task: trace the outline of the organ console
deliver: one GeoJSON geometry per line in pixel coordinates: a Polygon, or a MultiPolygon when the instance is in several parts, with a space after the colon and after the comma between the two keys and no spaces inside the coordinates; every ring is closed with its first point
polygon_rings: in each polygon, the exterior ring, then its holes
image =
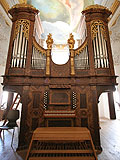
{"type": "Polygon", "coordinates": [[[3,85],[5,90],[19,93],[21,97],[22,108],[18,149],[29,145],[32,134],[35,129],[39,127],[87,127],[90,131],[96,149],[101,151],[100,136],[100,131],[98,111],[98,100],[101,93],[115,90],[116,78],[113,63],[108,27],[108,18],[111,13],[107,8],[97,5],[90,6],[84,10],[82,13],[85,19],[86,30],[83,43],[76,49],[74,49],[74,44],[75,42],[74,37],[71,33],[68,40],[70,56],[68,62],[62,65],[58,65],[53,62],[51,58],[51,52],[53,41],[51,33],[48,35],[47,44],[48,49],[45,49],[37,43],[33,33],[34,30],[35,18],[39,11],[32,6],[27,4],[17,4],[8,11],[11,15],[13,24],[12,27],[5,74],[3,77],[3,85]]]}

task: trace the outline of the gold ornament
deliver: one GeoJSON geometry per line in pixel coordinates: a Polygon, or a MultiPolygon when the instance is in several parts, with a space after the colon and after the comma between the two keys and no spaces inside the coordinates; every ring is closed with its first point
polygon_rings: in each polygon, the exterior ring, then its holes
{"type": "Polygon", "coordinates": [[[100,30],[103,35],[103,36],[106,40],[106,31],[104,22],[100,20],[96,21],[95,20],[91,22],[91,27],[92,39],[94,39],[95,38],[97,33],[98,33],[98,26],[100,26],[100,30]]]}
{"type": "Polygon", "coordinates": [[[41,54],[42,52],[42,56],[43,54],[46,55],[46,50],[42,47],[36,42],[35,38],[33,38],[33,45],[41,54]]]}
{"type": "Polygon", "coordinates": [[[87,38],[85,40],[80,47],[75,50],[75,55],[78,55],[84,50],[88,43],[87,38]]]}
{"type": "Polygon", "coordinates": [[[69,49],[73,49],[74,47],[75,42],[74,37],[71,32],[70,36],[69,40],[68,38],[69,49]]]}
{"type": "Polygon", "coordinates": [[[20,31],[20,26],[22,26],[22,32],[24,33],[24,37],[26,37],[27,41],[29,36],[29,31],[30,21],[25,19],[19,19],[21,20],[17,20],[15,23],[15,28],[14,35],[13,39],[15,39],[20,31]]]}
{"type": "Polygon", "coordinates": [[[47,47],[48,49],[52,49],[53,39],[52,38],[52,34],[49,33],[47,40],[46,39],[47,47]]]}

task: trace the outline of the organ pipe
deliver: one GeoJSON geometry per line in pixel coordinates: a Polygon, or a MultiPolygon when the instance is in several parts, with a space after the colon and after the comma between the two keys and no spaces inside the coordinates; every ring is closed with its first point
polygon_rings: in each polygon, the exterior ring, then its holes
{"type": "Polygon", "coordinates": [[[105,28],[103,22],[100,21],[96,22],[96,21],[92,23],[92,27],[93,41],[92,39],[93,48],[94,56],[95,68],[109,68],[108,53],[107,48],[107,44],[105,36],[105,28]]]}

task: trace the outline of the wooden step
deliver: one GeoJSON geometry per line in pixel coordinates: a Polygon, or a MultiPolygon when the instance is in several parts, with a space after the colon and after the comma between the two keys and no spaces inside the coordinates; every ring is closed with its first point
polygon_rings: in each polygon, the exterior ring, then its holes
{"type": "Polygon", "coordinates": [[[93,151],[91,150],[33,150],[29,153],[93,153],[93,151]]]}
{"type": "Polygon", "coordinates": [[[29,160],[95,160],[95,158],[93,157],[30,157],[29,160]]]}

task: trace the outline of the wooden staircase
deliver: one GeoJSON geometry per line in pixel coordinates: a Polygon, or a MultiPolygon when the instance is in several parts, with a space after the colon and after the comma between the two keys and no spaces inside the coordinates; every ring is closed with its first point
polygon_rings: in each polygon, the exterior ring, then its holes
{"type": "Polygon", "coordinates": [[[26,160],[97,160],[97,158],[95,150],[90,133],[88,129],[83,127],[47,127],[45,128],[37,128],[33,133],[32,139],[30,143],[26,158],[26,160]]]}

